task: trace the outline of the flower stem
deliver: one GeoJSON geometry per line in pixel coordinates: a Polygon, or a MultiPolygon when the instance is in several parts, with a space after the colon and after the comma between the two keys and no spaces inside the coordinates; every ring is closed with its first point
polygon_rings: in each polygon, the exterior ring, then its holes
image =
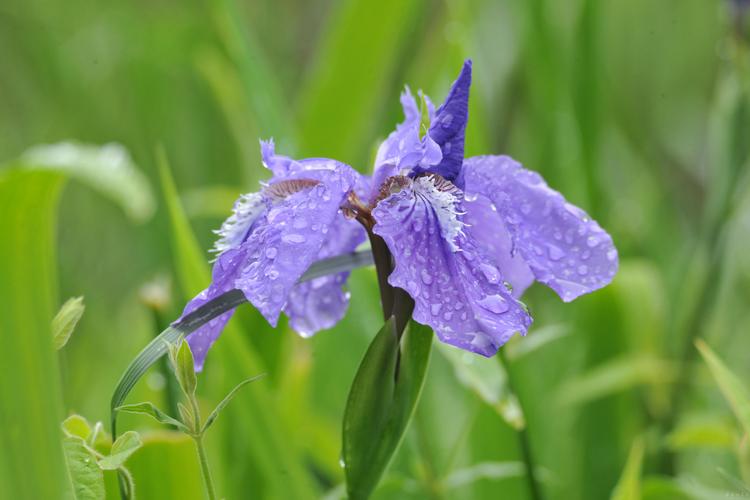
{"type": "Polygon", "coordinates": [[[198,435],[193,437],[197,450],[201,468],[201,472],[208,500],[216,500],[216,495],[212,477],[208,463],[207,456],[203,443],[203,439],[201,435],[198,435]]]}
{"type": "MultiPolygon", "coordinates": [[[[543,500],[542,490],[536,475],[536,469],[530,440],[528,432],[528,421],[523,427],[517,430],[517,434],[521,456],[525,466],[527,482],[529,491],[529,497],[533,500],[543,500]]],[[[513,376],[511,372],[511,368],[504,350],[502,347],[499,351],[500,362],[504,365],[506,373],[508,388],[510,392],[516,396],[522,409],[520,398],[517,392],[513,376]]]]}

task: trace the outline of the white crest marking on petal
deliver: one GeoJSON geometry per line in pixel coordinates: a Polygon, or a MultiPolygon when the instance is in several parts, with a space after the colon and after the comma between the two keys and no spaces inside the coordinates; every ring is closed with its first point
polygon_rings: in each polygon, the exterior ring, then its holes
{"type": "Polygon", "coordinates": [[[457,218],[462,213],[457,210],[461,192],[458,188],[448,181],[437,176],[428,175],[416,178],[413,184],[415,193],[427,201],[437,216],[443,238],[447,241],[452,252],[456,252],[460,250],[455,242],[456,238],[463,233],[464,222],[457,218]]]}
{"type": "Polygon", "coordinates": [[[241,195],[239,199],[234,203],[232,215],[226,219],[219,230],[213,231],[220,237],[215,243],[212,252],[218,255],[230,249],[238,247],[244,239],[248,231],[252,225],[266,208],[261,193],[251,193],[241,195]]]}

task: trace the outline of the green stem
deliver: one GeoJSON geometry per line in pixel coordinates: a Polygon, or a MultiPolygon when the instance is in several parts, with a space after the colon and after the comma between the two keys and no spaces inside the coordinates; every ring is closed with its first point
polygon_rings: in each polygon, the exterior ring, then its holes
{"type": "MultiPolygon", "coordinates": [[[[530,440],[528,432],[528,420],[522,428],[517,430],[517,435],[522,459],[525,465],[527,482],[529,491],[529,497],[533,500],[543,500],[543,494],[536,475],[536,469],[530,440]]],[[[517,392],[510,366],[507,359],[504,349],[500,348],[499,353],[500,359],[505,368],[508,387],[509,391],[516,396],[522,409],[523,409],[520,398],[517,392]]]]}
{"type": "Polygon", "coordinates": [[[207,496],[209,500],[216,500],[217,496],[216,495],[213,481],[208,463],[207,456],[203,443],[202,436],[194,436],[194,439],[198,454],[201,468],[201,472],[207,496]]]}

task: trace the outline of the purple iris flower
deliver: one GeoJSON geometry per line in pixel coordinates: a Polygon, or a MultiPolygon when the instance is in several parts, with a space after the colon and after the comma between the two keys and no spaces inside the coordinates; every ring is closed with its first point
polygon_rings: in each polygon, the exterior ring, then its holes
{"type": "MultiPolygon", "coordinates": [[[[315,260],[352,251],[365,239],[365,227],[372,238],[383,238],[392,258],[393,269],[388,278],[390,285],[405,290],[414,301],[413,320],[431,327],[443,342],[490,357],[515,333],[526,334],[532,320],[525,306],[518,299],[534,280],[546,284],[567,302],[609,284],[618,269],[618,255],[610,236],[582,210],[572,205],[534,173],[507,156],[463,157],[472,64],[467,60],[443,104],[437,110],[425,95],[420,108],[407,87],[401,97],[405,118],[380,146],[372,179],[361,176],[348,166],[328,159],[293,160],[275,155],[272,143],[263,143],[263,163],[275,174],[261,192],[241,197],[220,232],[212,285],[188,304],[185,314],[225,291],[239,288],[274,326],[282,309],[290,318],[290,325],[305,336],[334,325],[344,314],[349,300],[342,288],[347,272],[297,285],[297,280],[315,260]]],[[[202,327],[188,338],[199,366],[230,315],[231,311],[202,327]]]]}

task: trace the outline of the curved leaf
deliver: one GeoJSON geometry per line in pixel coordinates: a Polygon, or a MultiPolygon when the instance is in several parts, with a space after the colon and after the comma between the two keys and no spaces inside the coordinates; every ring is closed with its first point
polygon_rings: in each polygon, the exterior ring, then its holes
{"type": "Polygon", "coordinates": [[[342,455],[346,477],[349,499],[367,499],[377,485],[401,441],[419,399],[430,357],[432,333],[429,328],[411,320],[399,342],[394,317],[391,317],[373,340],[360,365],[350,390],[343,422],[343,448],[342,455]]]}

